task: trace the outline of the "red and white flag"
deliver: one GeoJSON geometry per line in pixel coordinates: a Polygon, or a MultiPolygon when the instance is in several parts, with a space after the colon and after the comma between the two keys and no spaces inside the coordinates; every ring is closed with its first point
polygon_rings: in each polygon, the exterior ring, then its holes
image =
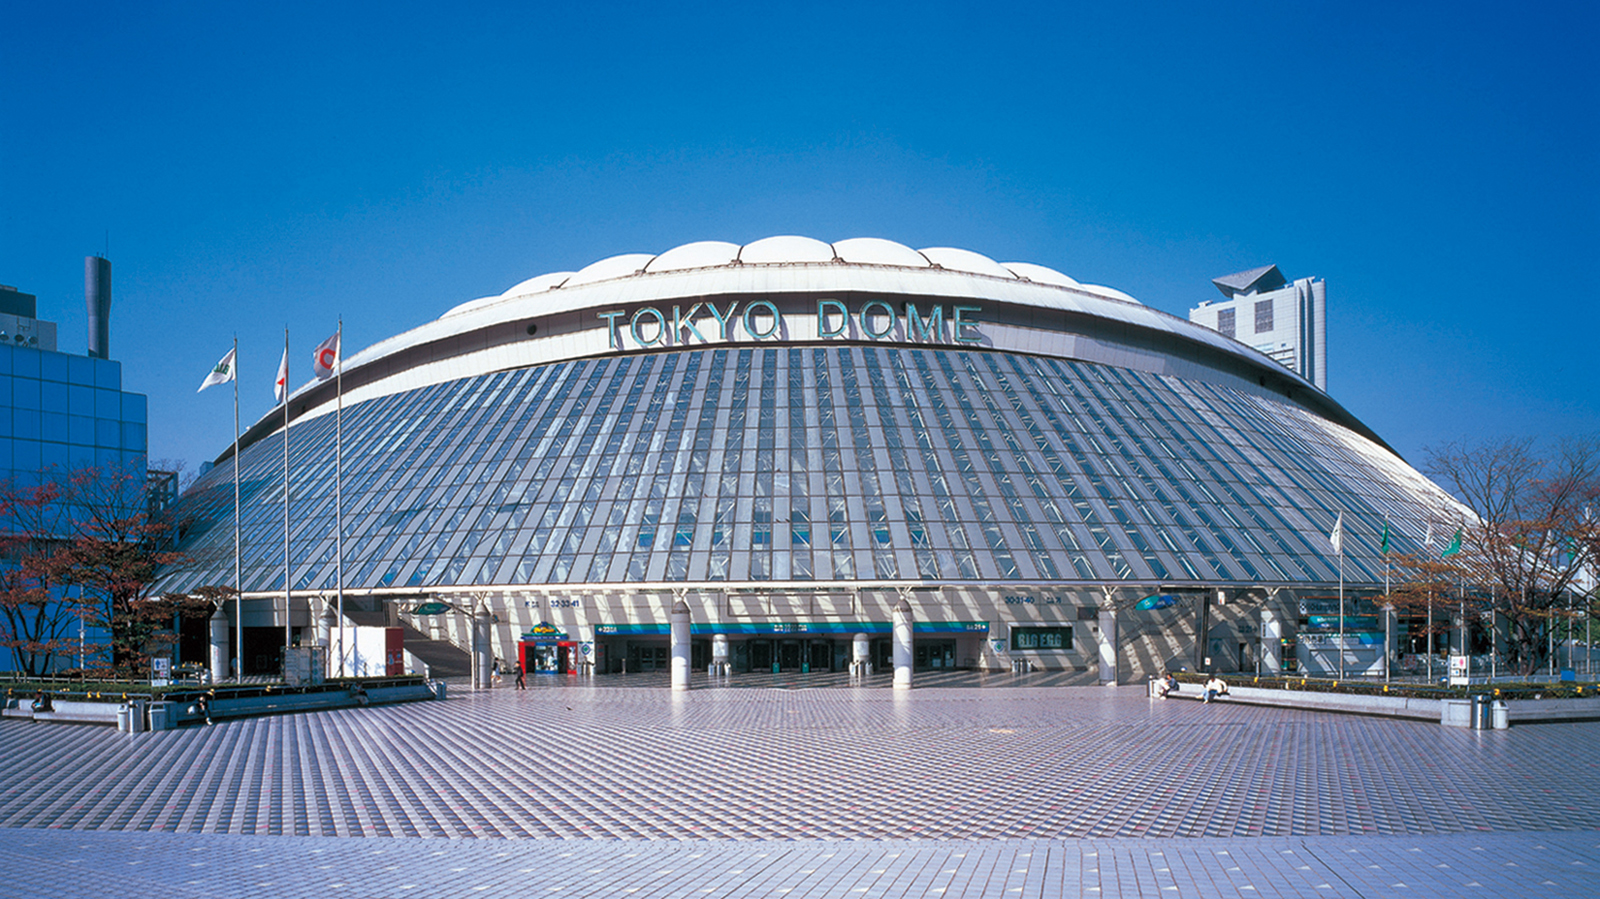
{"type": "Polygon", "coordinates": [[[275,401],[281,404],[286,400],[287,392],[288,364],[288,350],[286,346],[283,354],[275,383],[275,401]]]}
{"type": "Polygon", "coordinates": [[[326,380],[333,376],[338,367],[340,359],[340,332],[337,332],[319,345],[313,353],[313,369],[317,380],[326,380]]]}

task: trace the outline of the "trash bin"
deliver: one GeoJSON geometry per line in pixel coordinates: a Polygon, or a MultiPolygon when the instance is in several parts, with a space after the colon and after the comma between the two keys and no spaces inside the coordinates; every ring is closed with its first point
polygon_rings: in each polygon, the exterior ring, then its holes
{"type": "Polygon", "coordinates": [[[1494,700],[1491,707],[1492,728],[1496,730],[1505,730],[1509,728],[1509,706],[1504,700],[1494,700]]]}
{"type": "Polygon", "coordinates": [[[1471,697],[1470,720],[1472,729],[1482,730],[1490,728],[1490,709],[1489,696],[1482,694],[1476,694],[1471,697]]]}
{"type": "Polygon", "coordinates": [[[129,703],[123,703],[118,706],[117,717],[117,727],[119,732],[125,733],[130,732],[130,722],[131,712],[129,703]]]}
{"type": "Polygon", "coordinates": [[[149,725],[151,731],[163,731],[169,728],[168,715],[168,702],[153,702],[149,708],[149,725]]]}
{"type": "Polygon", "coordinates": [[[143,733],[146,729],[145,713],[146,701],[134,701],[129,704],[130,711],[129,718],[129,731],[135,733],[143,733]]]}

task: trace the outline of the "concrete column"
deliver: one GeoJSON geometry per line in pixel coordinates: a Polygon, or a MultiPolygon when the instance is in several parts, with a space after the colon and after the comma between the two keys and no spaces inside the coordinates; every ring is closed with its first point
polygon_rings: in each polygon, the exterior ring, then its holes
{"type": "Polygon", "coordinates": [[[1282,654],[1283,621],[1277,610],[1269,607],[1262,607],[1260,614],[1260,656],[1262,664],[1262,673],[1269,675],[1280,675],[1284,669],[1282,654]]]}
{"type": "Polygon", "coordinates": [[[220,605],[210,620],[209,657],[212,682],[219,682],[228,678],[229,622],[223,608],[220,605]]]}
{"type": "Polygon", "coordinates": [[[480,605],[474,616],[473,641],[475,668],[475,686],[480,689],[492,688],[493,667],[492,662],[492,618],[485,605],[480,605]]]}
{"type": "Polygon", "coordinates": [[[1398,619],[1393,605],[1383,605],[1380,611],[1380,622],[1384,630],[1385,639],[1383,649],[1382,670],[1386,681],[1391,678],[1397,651],[1398,619]]]}
{"type": "Polygon", "coordinates": [[[1118,629],[1117,614],[1114,609],[1102,607],[1098,615],[1099,679],[1102,686],[1115,686],[1118,682],[1118,629]]]}
{"type": "Polygon", "coordinates": [[[332,636],[336,623],[337,614],[332,603],[324,601],[324,610],[317,623],[316,645],[326,648],[331,647],[332,641],[332,636]]]}
{"type": "Polygon", "coordinates": [[[870,660],[870,637],[864,633],[859,633],[854,635],[852,643],[852,661],[853,671],[865,674],[867,665],[870,660]]]}
{"type": "Polygon", "coordinates": [[[670,616],[670,624],[671,688],[675,691],[688,690],[690,685],[690,665],[691,657],[690,634],[690,613],[686,604],[680,597],[673,605],[670,616]]]}
{"type": "Polygon", "coordinates": [[[332,654],[332,636],[336,621],[336,612],[331,603],[324,601],[324,611],[317,619],[316,644],[323,654],[324,676],[338,677],[342,675],[342,667],[332,654]]]}
{"type": "Polygon", "coordinates": [[[715,634],[712,638],[712,662],[714,673],[721,674],[727,672],[730,655],[729,641],[726,634],[715,634]]]}
{"type": "Polygon", "coordinates": [[[910,689],[912,682],[913,654],[913,619],[912,610],[908,601],[902,598],[893,610],[893,656],[894,668],[893,685],[894,689],[910,689]]]}

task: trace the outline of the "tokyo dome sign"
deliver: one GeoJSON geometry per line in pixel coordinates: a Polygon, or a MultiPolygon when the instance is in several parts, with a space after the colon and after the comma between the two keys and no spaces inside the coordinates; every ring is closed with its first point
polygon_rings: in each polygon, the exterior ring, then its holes
{"type": "Polygon", "coordinates": [[[982,311],[978,306],[932,304],[923,309],[915,303],[869,300],[852,309],[843,300],[818,299],[814,310],[782,311],[769,299],[745,300],[731,299],[723,305],[716,301],[696,302],[688,306],[674,305],[668,310],[651,306],[597,313],[606,324],[609,348],[623,350],[697,343],[809,339],[858,339],[934,343],[977,343],[983,340],[976,315],[982,311]]]}

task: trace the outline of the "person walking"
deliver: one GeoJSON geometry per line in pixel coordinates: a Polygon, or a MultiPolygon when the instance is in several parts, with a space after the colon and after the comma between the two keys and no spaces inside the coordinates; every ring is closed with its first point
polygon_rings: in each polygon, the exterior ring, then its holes
{"type": "Polygon", "coordinates": [[[525,689],[525,672],[522,664],[519,660],[515,666],[514,670],[515,680],[515,685],[516,689],[521,690],[525,689]]]}

